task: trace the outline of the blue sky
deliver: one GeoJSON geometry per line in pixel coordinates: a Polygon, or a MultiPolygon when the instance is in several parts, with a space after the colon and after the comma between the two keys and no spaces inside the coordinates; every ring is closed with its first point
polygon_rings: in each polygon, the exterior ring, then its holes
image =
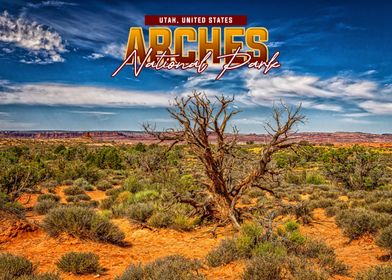
{"type": "Polygon", "coordinates": [[[392,45],[391,18],[392,4],[387,1],[216,1],[212,4],[200,1],[37,1],[0,0],[0,130],[35,130],[46,129],[79,130],[140,130],[143,122],[156,123],[159,128],[174,126],[165,109],[172,97],[189,93],[193,90],[202,90],[209,94],[222,94],[235,95],[237,105],[242,111],[235,122],[241,132],[263,132],[263,124],[270,116],[272,104],[281,100],[293,106],[301,102],[308,120],[300,131],[358,131],[378,133],[392,133],[392,45]],[[227,74],[219,81],[215,81],[216,70],[212,69],[200,75],[193,72],[144,70],[138,78],[133,77],[131,67],[126,68],[114,78],[109,77],[121,62],[130,26],[141,26],[147,31],[143,21],[146,14],[193,14],[210,15],[239,14],[248,16],[248,26],[259,26],[268,28],[270,54],[279,49],[281,68],[272,70],[266,77],[256,70],[240,69],[227,74]]]}

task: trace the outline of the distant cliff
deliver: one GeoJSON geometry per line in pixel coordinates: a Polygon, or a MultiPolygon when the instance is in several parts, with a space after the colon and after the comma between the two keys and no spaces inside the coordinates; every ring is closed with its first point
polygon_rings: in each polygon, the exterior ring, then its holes
{"type": "MultiPolygon", "coordinates": [[[[139,131],[0,131],[0,138],[11,138],[34,139],[65,139],[80,138],[103,141],[137,142],[150,141],[154,140],[151,136],[139,131]]],[[[379,143],[392,144],[392,134],[373,134],[357,132],[335,132],[331,133],[321,132],[304,132],[293,135],[297,141],[306,141],[312,143],[349,143],[379,143]]],[[[249,142],[262,143],[267,141],[269,137],[268,135],[260,134],[241,134],[239,138],[239,142],[249,142]]],[[[213,134],[210,138],[214,138],[213,134]]]]}

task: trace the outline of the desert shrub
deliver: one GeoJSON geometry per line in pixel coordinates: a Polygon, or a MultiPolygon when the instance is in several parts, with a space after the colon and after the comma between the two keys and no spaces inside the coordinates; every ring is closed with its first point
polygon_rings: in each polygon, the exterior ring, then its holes
{"type": "Polygon", "coordinates": [[[159,197],[159,192],[158,192],[154,190],[145,190],[134,193],[129,199],[128,202],[133,203],[141,202],[150,201],[159,197]]]}
{"type": "Polygon", "coordinates": [[[349,189],[374,189],[382,185],[384,182],[386,170],[386,165],[382,163],[379,153],[378,153],[371,149],[359,146],[352,146],[354,147],[346,148],[330,149],[328,153],[324,157],[324,172],[329,179],[349,189]]]}
{"type": "Polygon", "coordinates": [[[77,206],[89,208],[94,208],[98,207],[99,203],[98,201],[91,200],[89,201],[77,201],[72,204],[72,205],[77,206]]]}
{"type": "Polygon", "coordinates": [[[119,276],[117,276],[116,275],[115,280],[144,280],[144,274],[143,267],[140,265],[135,265],[131,264],[131,265],[127,267],[125,271],[119,276]]]}
{"type": "Polygon", "coordinates": [[[386,200],[384,201],[380,201],[369,205],[369,208],[374,211],[382,213],[385,213],[392,214],[392,200],[386,200]]]}
{"type": "Polygon", "coordinates": [[[101,273],[102,269],[99,263],[99,258],[96,254],[89,252],[83,253],[85,252],[71,252],[64,255],[60,258],[56,264],[59,269],[64,272],[70,272],[76,274],[84,274],[101,273]]]}
{"type": "Polygon", "coordinates": [[[148,220],[148,224],[154,227],[160,228],[164,228],[169,227],[173,224],[173,218],[174,220],[173,213],[172,213],[168,211],[162,212],[164,211],[156,211],[148,220]]]}
{"type": "Polygon", "coordinates": [[[368,211],[362,208],[352,209],[344,210],[340,211],[336,216],[336,224],[343,229],[343,233],[352,240],[358,238],[366,233],[373,233],[382,228],[386,226],[392,221],[392,217],[386,214],[377,213],[372,211],[368,211]]]}
{"type": "Polygon", "coordinates": [[[287,232],[291,232],[295,231],[299,229],[299,224],[297,222],[290,220],[288,221],[284,224],[284,227],[287,232]]]}
{"type": "Polygon", "coordinates": [[[293,205],[291,205],[288,210],[288,211],[290,214],[294,214],[297,220],[302,222],[304,224],[308,224],[311,222],[312,218],[312,206],[307,202],[300,202],[293,205]]]}
{"type": "Polygon", "coordinates": [[[263,197],[265,196],[265,192],[264,194],[263,190],[256,188],[251,188],[247,193],[250,198],[256,198],[263,197]]]}
{"type": "Polygon", "coordinates": [[[287,255],[287,249],[284,245],[279,243],[280,242],[275,243],[272,241],[264,241],[264,242],[257,244],[252,251],[252,255],[255,256],[263,256],[267,254],[271,254],[276,256],[278,257],[282,257],[287,255]]]}
{"type": "Polygon", "coordinates": [[[180,214],[181,215],[176,215],[171,226],[173,229],[181,231],[189,231],[193,229],[197,220],[180,214]]]}
{"type": "Polygon", "coordinates": [[[223,239],[218,246],[218,247],[212,250],[207,254],[206,259],[208,265],[212,267],[216,267],[222,265],[227,264],[239,258],[240,256],[235,240],[231,239],[223,239]]]}
{"type": "Polygon", "coordinates": [[[93,187],[86,179],[82,178],[80,178],[76,179],[73,183],[73,187],[74,186],[87,191],[90,191],[94,189],[93,187]]]}
{"type": "Polygon", "coordinates": [[[102,191],[106,191],[113,188],[112,182],[111,184],[110,182],[106,180],[102,180],[98,182],[96,186],[98,190],[102,191]]]}
{"type": "MultiPolygon", "coordinates": [[[[17,280],[61,280],[60,275],[57,273],[43,273],[39,274],[23,275],[19,277],[18,276],[17,280]]],[[[5,277],[4,279],[0,277],[0,279],[3,280],[13,280],[15,278],[9,278],[5,277]]]]}
{"type": "Polygon", "coordinates": [[[369,194],[369,192],[368,191],[360,190],[355,190],[357,191],[352,191],[348,192],[348,197],[351,199],[362,199],[366,198],[369,194]]]}
{"type": "Polygon", "coordinates": [[[113,218],[119,218],[126,217],[127,215],[128,209],[128,205],[121,203],[117,204],[115,204],[111,207],[110,211],[111,210],[113,218]]]}
{"type": "Polygon", "coordinates": [[[119,195],[118,194],[122,192],[124,190],[121,188],[112,188],[114,189],[110,189],[106,191],[105,190],[105,194],[108,196],[112,196],[111,197],[115,198],[119,195]]]}
{"type": "Polygon", "coordinates": [[[365,272],[357,274],[355,278],[355,280],[388,280],[392,279],[392,266],[390,265],[385,265],[383,266],[376,266],[371,268],[365,272]]]}
{"type": "Polygon", "coordinates": [[[43,225],[47,232],[52,236],[58,236],[62,231],[79,237],[80,238],[87,238],[98,241],[122,245],[125,237],[124,233],[115,225],[108,220],[96,213],[91,209],[77,206],[71,206],[67,207],[63,206],[63,207],[56,208],[49,211],[44,220],[43,225]]]}
{"type": "Polygon", "coordinates": [[[46,181],[42,183],[42,186],[48,188],[48,189],[52,189],[56,188],[59,184],[56,180],[48,180],[50,181],[46,181]]]}
{"type": "Polygon", "coordinates": [[[292,273],[294,277],[294,280],[304,280],[302,279],[311,280],[325,280],[329,279],[328,275],[324,273],[320,273],[314,270],[303,268],[298,268],[292,273]]]}
{"type": "Polygon", "coordinates": [[[153,213],[154,209],[153,205],[148,203],[136,203],[131,205],[127,208],[126,213],[125,215],[132,220],[135,220],[141,222],[145,222],[150,218],[153,213]]]}
{"type": "Polygon", "coordinates": [[[68,186],[72,186],[73,184],[73,180],[69,179],[65,179],[67,180],[62,181],[62,184],[68,186]]]}
{"type": "Polygon", "coordinates": [[[0,255],[0,277],[4,275],[4,276],[11,277],[7,279],[14,279],[20,276],[25,275],[30,275],[32,274],[34,269],[33,266],[32,262],[25,258],[25,257],[13,255],[9,253],[3,253],[1,254],[0,255]]]}
{"type": "Polygon", "coordinates": [[[239,251],[244,257],[248,257],[252,255],[252,250],[254,249],[263,233],[263,228],[259,225],[255,223],[249,222],[245,222],[247,223],[242,224],[240,230],[240,235],[237,237],[236,242],[237,247],[239,251]]]}
{"type": "Polygon", "coordinates": [[[91,197],[88,195],[84,193],[82,194],[75,195],[77,196],[75,197],[79,200],[87,201],[91,200],[91,197]]]}
{"type": "Polygon", "coordinates": [[[287,183],[297,185],[301,185],[306,182],[306,172],[300,172],[300,173],[292,171],[288,171],[285,176],[285,180],[287,183]]]}
{"type": "Polygon", "coordinates": [[[106,147],[101,147],[98,149],[94,151],[90,151],[87,157],[87,161],[93,164],[97,167],[101,169],[114,169],[116,170],[121,169],[124,167],[120,153],[119,149],[115,147],[114,147],[104,146],[106,147]]]}
{"type": "Polygon", "coordinates": [[[256,257],[250,260],[246,266],[244,272],[242,279],[247,280],[272,280],[270,279],[279,280],[284,279],[282,268],[282,260],[274,255],[267,254],[260,257],[256,257]]]}
{"type": "Polygon", "coordinates": [[[124,190],[131,191],[129,192],[135,193],[142,190],[143,186],[142,185],[139,181],[139,179],[135,176],[131,175],[124,181],[123,186],[124,190]]]}
{"type": "Polygon", "coordinates": [[[392,253],[392,225],[389,225],[389,226],[381,230],[381,231],[376,240],[376,244],[387,249],[392,253]]]}
{"type": "Polygon", "coordinates": [[[329,253],[327,254],[319,254],[317,258],[319,259],[320,265],[324,267],[329,273],[334,274],[342,275],[346,275],[348,271],[348,266],[341,261],[337,259],[335,254],[329,253]]]}
{"type": "Polygon", "coordinates": [[[336,201],[336,199],[330,199],[326,198],[326,199],[313,200],[311,203],[311,207],[314,208],[326,208],[335,205],[336,201]]]}
{"type": "Polygon", "coordinates": [[[325,180],[323,176],[317,173],[307,173],[306,176],[306,180],[305,180],[307,184],[319,185],[324,184],[325,184],[325,180]]]}
{"type": "Polygon", "coordinates": [[[122,275],[116,277],[115,280],[127,280],[131,279],[140,280],[144,279],[155,280],[165,279],[166,280],[177,280],[181,279],[194,280],[198,280],[205,279],[204,275],[197,271],[201,267],[201,263],[195,260],[188,259],[182,256],[178,255],[171,255],[166,257],[158,259],[145,265],[144,267],[132,265],[128,267],[122,275]]]}
{"type": "Polygon", "coordinates": [[[73,196],[81,194],[84,194],[84,190],[79,187],[75,186],[72,186],[68,187],[63,190],[64,194],[69,195],[73,195],[73,196]]]}
{"type": "Polygon", "coordinates": [[[40,202],[46,200],[51,200],[55,202],[59,202],[60,200],[60,196],[59,196],[55,194],[47,193],[48,194],[43,194],[39,195],[37,201],[40,202]]]}
{"type": "Polygon", "coordinates": [[[347,203],[343,202],[339,202],[340,203],[336,203],[334,206],[330,206],[325,208],[325,212],[328,217],[332,217],[336,215],[339,211],[346,209],[348,209],[348,207],[347,203]]]}
{"type": "Polygon", "coordinates": [[[119,203],[124,204],[131,200],[132,194],[130,191],[123,191],[119,193],[118,194],[116,197],[116,203],[119,203]]]}
{"type": "Polygon", "coordinates": [[[115,202],[115,199],[112,197],[109,197],[102,199],[99,204],[100,209],[108,210],[111,209],[111,208],[115,202]]]}
{"type": "Polygon", "coordinates": [[[40,215],[42,215],[48,213],[49,210],[58,206],[59,206],[59,203],[55,201],[51,200],[43,200],[39,202],[34,206],[35,213],[36,212],[40,215]]]}

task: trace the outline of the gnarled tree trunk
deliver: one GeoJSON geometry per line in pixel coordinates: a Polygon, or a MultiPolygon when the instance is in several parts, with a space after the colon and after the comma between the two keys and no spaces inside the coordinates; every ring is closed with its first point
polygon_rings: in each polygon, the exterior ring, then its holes
{"type": "MultiPolygon", "coordinates": [[[[300,106],[294,111],[282,104],[283,109],[273,109],[274,126],[268,123],[266,129],[270,136],[270,141],[259,155],[257,164],[235,184],[230,176],[234,166],[233,155],[238,137],[238,130],[234,127],[231,134],[226,133],[228,123],[239,111],[229,107],[235,98],[215,97],[215,101],[211,101],[205,94],[194,92],[189,97],[175,98],[173,106],[169,111],[170,115],[179,122],[180,130],[171,129],[163,132],[154,132],[148,124],[144,125],[145,130],[162,141],[168,140],[173,142],[170,148],[177,143],[186,142],[204,168],[204,172],[208,181],[203,183],[207,186],[208,199],[203,202],[196,201],[194,197],[183,197],[175,195],[180,202],[192,204],[204,218],[211,218],[223,223],[230,221],[237,227],[241,221],[240,213],[236,210],[236,203],[246,189],[255,186],[259,180],[273,173],[269,164],[275,152],[292,146],[294,143],[290,141],[290,134],[296,124],[302,122],[304,117],[300,113],[300,106]],[[284,121],[281,119],[284,112],[284,121]]],[[[262,188],[267,191],[272,192],[270,189],[262,188]]]]}

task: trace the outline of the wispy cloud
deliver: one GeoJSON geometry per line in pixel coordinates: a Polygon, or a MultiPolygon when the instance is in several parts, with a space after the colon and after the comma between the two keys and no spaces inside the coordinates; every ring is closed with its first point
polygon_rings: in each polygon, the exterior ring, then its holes
{"type": "MultiPolygon", "coordinates": [[[[388,103],[392,102],[392,96],[387,94],[379,95],[383,91],[383,87],[374,81],[353,79],[339,76],[325,79],[312,75],[300,75],[289,72],[280,76],[267,76],[261,77],[259,72],[244,72],[245,87],[248,93],[242,97],[244,103],[260,105],[265,104],[267,105],[282,99],[290,103],[302,103],[303,107],[312,109],[342,112],[349,109],[345,106],[349,105],[353,109],[357,108],[360,111],[365,110],[373,114],[386,113],[389,107],[388,103]],[[380,98],[384,98],[382,104],[377,102],[380,98]]],[[[384,85],[384,90],[388,89],[384,85]]]]}
{"type": "Polygon", "coordinates": [[[28,51],[28,54],[26,58],[21,58],[21,62],[30,63],[35,63],[44,64],[56,62],[63,62],[64,58],[60,54],[66,51],[66,49],[63,41],[60,35],[56,32],[52,31],[36,22],[27,20],[22,17],[14,18],[5,10],[0,16],[0,41],[6,43],[10,44],[28,51]]]}
{"type": "Polygon", "coordinates": [[[39,3],[28,3],[27,6],[29,8],[35,8],[50,7],[54,7],[71,6],[77,6],[78,4],[76,3],[60,1],[43,1],[39,3]]]}
{"type": "Polygon", "coordinates": [[[4,105],[11,104],[44,105],[85,106],[119,107],[136,106],[169,106],[169,100],[173,99],[173,95],[150,92],[115,89],[111,88],[104,88],[88,86],[82,86],[58,84],[25,84],[23,85],[9,85],[0,93],[0,104],[4,105]]]}

